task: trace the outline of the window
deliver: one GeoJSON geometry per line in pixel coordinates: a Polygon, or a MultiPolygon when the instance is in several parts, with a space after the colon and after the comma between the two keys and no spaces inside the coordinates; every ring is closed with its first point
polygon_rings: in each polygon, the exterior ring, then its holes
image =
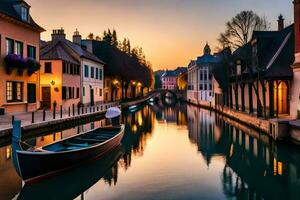
{"type": "Polygon", "coordinates": [[[99,92],[99,96],[102,96],[102,89],[100,88],[99,92]]]}
{"type": "Polygon", "coordinates": [[[91,67],[91,78],[94,78],[94,67],[91,67]]]}
{"type": "Polygon", "coordinates": [[[99,69],[99,79],[102,80],[103,76],[102,69],[99,69]]]}
{"type": "Polygon", "coordinates": [[[100,69],[96,68],[96,79],[100,78],[99,77],[99,70],[100,69]]]}
{"type": "Polygon", "coordinates": [[[67,99],[67,93],[66,95],[67,91],[66,87],[63,86],[62,89],[62,99],[65,100],[67,99]]]}
{"type": "Polygon", "coordinates": [[[23,83],[19,82],[6,81],[6,98],[7,102],[22,102],[23,100],[23,83]]]}
{"type": "Polygon", "coordinates": [[[67,70],[66,69],[66,64],[63,60],[63,73],[65,74],[67,70]]]}
{"type": "Polygon", "coordinates": [[[70,64],[70,74],[73,75],[74,73],[74,65],[72,64],[70,64]]]}
{"type": "Polygon", "coordinates": [[[85,65],[85,77],[88,78],[89,76],[89,66],[85,65]]]}
{"type": "Polygon", "coordinates": [[[85,96],[85,87],[83,87],[83,96],[85,96]]]}
{"type": "Polygon", "coordinates": [[[52,63],[50,62],[45,62],[45,66],[44,73],[52,73],[52,63]]]}
{"type": "Polygon", "coordinates": [[[6,54],[8,55],[9,54],[13,54],[14,52],[14,41],[12,39],[6,38],[6,54]]]}
{"type": "Polygon", "coordinates": [[[80,96],[80,91],[78,87],[77,89],[77,93],[76,98],[79,98],[80,96]]]}
{"type": "Polygon", "coordinates": [[[28,103],[36,103],[36,84],[34,84],[28,83],[27,86],[27,93],[28,103]]]}
{"type": "Polygon", "coordinates": [[[21,19],[24,21],[28,22],[28,8],[24,7],[21,7],[21,19]]]}
{"type": "Polygon", "coordinates": [[[36,48],[33,46],[28,45],[27,48],[27,56],[30,58],[36,59],[36,48]]]}
{"type": "Polygon", "coordinates": [[[16,43],[16,49],[15,50],[16,54],[22,57],[23,57],[23,43],[18,41],[16,43]]]}
{"type": "Polygon", "coordinates": [[[68,98],[71,99],[72,97],[72,87],[70,87],[68,88],[69,94],[68,98]]]}

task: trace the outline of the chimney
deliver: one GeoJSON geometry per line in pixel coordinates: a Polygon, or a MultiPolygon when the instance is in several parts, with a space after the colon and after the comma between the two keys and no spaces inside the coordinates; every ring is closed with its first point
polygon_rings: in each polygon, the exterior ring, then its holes
{"type": "Polygon", "coordinates": [[[284,28],[284,19],[282,15],[280,14],[277,21],[278,23],[278,31],[282,31],[284,28]]]}
{"type": "Polygon", "coordinates": [[[295,64],[300,64],[300,0],[294,0],[294,20],[295,36],[295,64]]]}
{"type": "Polygon", "coordinates": [[[73,43],[77,44],[81,46],[81,44],[82,36],[78,33],[80,32],[76,29],[75,33],[74,31],[73,39],[73,43]]]}
{"type": "Polygon", "coordinates": [[[52,40],[59,40],[67,38],[66,37],[65,32],[64,34],[64,29],[62,28],[60,29],[54,29],[51,36],[52,36],[52,40]]]}

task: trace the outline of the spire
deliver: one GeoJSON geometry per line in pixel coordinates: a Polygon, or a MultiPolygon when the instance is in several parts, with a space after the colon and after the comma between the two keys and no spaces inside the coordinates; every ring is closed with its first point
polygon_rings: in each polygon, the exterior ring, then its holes
{"type": "Polygon", "coordinates": [[[209,44],[208,46],[208,42],[206,42],[206,44],[204,48],[204,54],[209,54],[210,55],[211,54],[211,50],[209,44]]]}

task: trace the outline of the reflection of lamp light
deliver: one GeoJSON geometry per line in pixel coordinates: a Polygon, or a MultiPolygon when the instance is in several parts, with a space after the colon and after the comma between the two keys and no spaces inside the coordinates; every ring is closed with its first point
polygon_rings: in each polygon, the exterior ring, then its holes
{"type": "Polygon", "coordinates": [[[50,83],[53,87],[55,85],[55,81],[52,80],[50,83]]]}
{"type": "Polygon", "coordinates": [[[120,82],[116,79],[114,81],[113,79],[113,84],[116,85],[120,82]]]}
{"type": "Polygon", "coordinates": [[[135,86],[136,85],[136,81],[132,81],[132,85],[135,86]]]}
{"type": "Polygon", "coordinates": [[[142,83],[138,82],[138,86],[141,87],[142,85],[142,83]]]}

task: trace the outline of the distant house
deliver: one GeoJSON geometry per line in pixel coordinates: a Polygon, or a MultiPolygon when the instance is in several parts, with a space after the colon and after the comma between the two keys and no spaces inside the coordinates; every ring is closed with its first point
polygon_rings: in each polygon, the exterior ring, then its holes
{"type": "Polygon", "coordinates": [[[16,1],[8,0],[1,0],[0,3],[0,78],[1,76],[0,85],[0,107],[4,109],[8,113],[36,111],[39,107],[39,72],[40,33],[45,30],[36,24],[30,15],[30,6],[23,0],[16,1]]]}
{"type": "Polygon", "coordinates": [[[209,45],[207,44],[205,45],[203,55],[194,60],[191,61],[188,67],[188,83],[187,98],[188,100],[193,102],[204,101],[212,101],[214,97],[213,91],[212,76],[212,70],[215,64],[218,63],[218,58],[215,56],[211,54],[211,50],[209,45]]]}
{"type": "Polygon", "coordinates": [[[56,102],[58,106],[62,105],[66,109],[74,104],[76,106],[80,103],[87,105],[92,105],[103,102],[103,79],[104,81],[103,70],[104,62],[99,59],[94,55],[83,49],[77,44],[70,41],[65,38],[65,34],[63,29],[53,30],[51,41],[42,43],[41,54],[41,95],[42,107],[45,109],[53,108],[53,103],[56,102]]]}
{"type": "Polygon", "coordinates": [[[173,90],[177,89],[177,74],[173,71],[165,70],[167,71],[163,73],[161,77],[162,83],[162,89],[173,90]]]}

